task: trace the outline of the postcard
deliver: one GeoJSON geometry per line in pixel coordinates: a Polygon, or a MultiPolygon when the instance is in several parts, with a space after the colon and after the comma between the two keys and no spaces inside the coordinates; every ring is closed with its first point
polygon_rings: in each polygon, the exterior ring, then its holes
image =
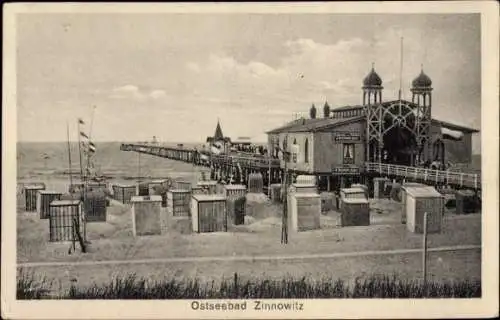
{"type": "Polygon", "coordinates": [[[437,318],[498,317],[498,3],[490,1],[436,2],[102,3],[40,3],[8,4],[4,6],[2,213],[2,313],[6,319],[210,319],[437,318]]]}

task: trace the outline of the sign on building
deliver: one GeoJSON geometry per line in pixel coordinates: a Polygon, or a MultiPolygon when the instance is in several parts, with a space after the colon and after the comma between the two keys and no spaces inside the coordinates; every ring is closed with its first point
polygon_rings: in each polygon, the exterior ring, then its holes
{"type": "Polygon", "coordinates": [[[340,167],[334,167],[332,168],[332,172],[333,174],[342,175],[347,175],[351,174],[352,175],[356,175],[360,174],[360,170],[359,167],[353,167],[344,166],[340,167]]]}
{"type": "Polygon", "coordinates": [[[355,132],[334,132],[333,135],[334,142],[360,142],[361,140],[361,136],[359,133],[355,132]]]}

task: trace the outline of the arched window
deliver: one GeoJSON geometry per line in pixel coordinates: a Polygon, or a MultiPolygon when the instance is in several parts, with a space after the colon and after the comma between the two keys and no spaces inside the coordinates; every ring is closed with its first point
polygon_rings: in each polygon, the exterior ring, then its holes
{"type": "MultiPolygon", "coordinates": [[[[292,155],[292,157],[293,163],[297,163],[297,153],[294,152],[292,155]]],[[[293,142],[294,148],[297,144],[297,141],[295,137],[294,139],[293,142]]]]}
{"type": "Polygon", "coordinates": [[[304,162],[306,163],[310,162],[308,160],[309,155],[308,144],[308,140],[306,137],[304,147],[304,162]]]}

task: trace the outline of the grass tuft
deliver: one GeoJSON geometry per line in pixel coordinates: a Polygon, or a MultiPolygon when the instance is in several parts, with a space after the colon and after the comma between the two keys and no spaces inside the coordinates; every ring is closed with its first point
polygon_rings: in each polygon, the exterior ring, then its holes
{"type": "Polygon", "coordinates": [[[47,282],[45,278],[40,279],[36,279],[34,273],[26,273],[21,269],[19,274],[17,278],[17,285],[16,296],[18,300],[42,299],[49,298],[50,290],[52,283],[47,282]]]}
{"type": "MultiPolygon", "coordinates": [[[[340,279],[325,278],[320,281],[315,281],[306,277],[295,279],[290,277],[279,280],[262,279],[257,281],[243,280],[236,272],[232,278],[221,280],[218,284],[214,281],[205,284],[196,279],[189,279],[179,280],[174,278],[154,281],[150,281],[143,278],[137,278],[135,274],[130,274],[124,277],[118,277],[103,285],[95,284],[89,287],[78,287],[72,283],[69,290],[56,298],[61,299],[244,299],[301,298],[438,298],[468,298],[481,297],[481,282],[468,280],[453,282],[428,282],[426,288],[420,280],[401,280],[394,276],[374,276],[362,279],[356,278],[351,285],[340,279]]],[[[49,287],[46,281],[37,282],[33,275],[26,275],[22,273],[18,279],[17,292],[18,299],[42,299],[49,298],[49,287]]]]}

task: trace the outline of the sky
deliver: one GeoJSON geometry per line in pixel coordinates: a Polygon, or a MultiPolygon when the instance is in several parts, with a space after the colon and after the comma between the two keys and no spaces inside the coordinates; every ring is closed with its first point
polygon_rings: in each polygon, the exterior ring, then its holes
{"type": "MultiPolygon", "coordinates": [[[[156,136],[162,141],[201,142],[213,134],[218,119],[225,135],[234,138],[245,135],[257,141],[265,141],[265,132],[293,119],[294,113],[306,114],[313,103],[321,109],[326,100],[332,107],[361,104],[362,99],[362,81],[373,65],[384,82],[383,100],[397,99],[400,79],[400,38],[404,37],[402,81],[403,97],[411,100],[410,83],[423,69],[433,82],[433,117],[474,128],[480,129],[481,86],[480,15],[396,14],[389,15],[309,14],[90,14],[81,14],[19,14],[17,20],[17,112],[19,141],[63,141],[66,137],[66,122],[76,137],[76,120],[79,116],[89,123],[94,105],[95,111],[92,134],[94,141],[144,141],[156,136]]],[[[480,149],[479,143],[473,143],[476,154],[480,149]]]]}

